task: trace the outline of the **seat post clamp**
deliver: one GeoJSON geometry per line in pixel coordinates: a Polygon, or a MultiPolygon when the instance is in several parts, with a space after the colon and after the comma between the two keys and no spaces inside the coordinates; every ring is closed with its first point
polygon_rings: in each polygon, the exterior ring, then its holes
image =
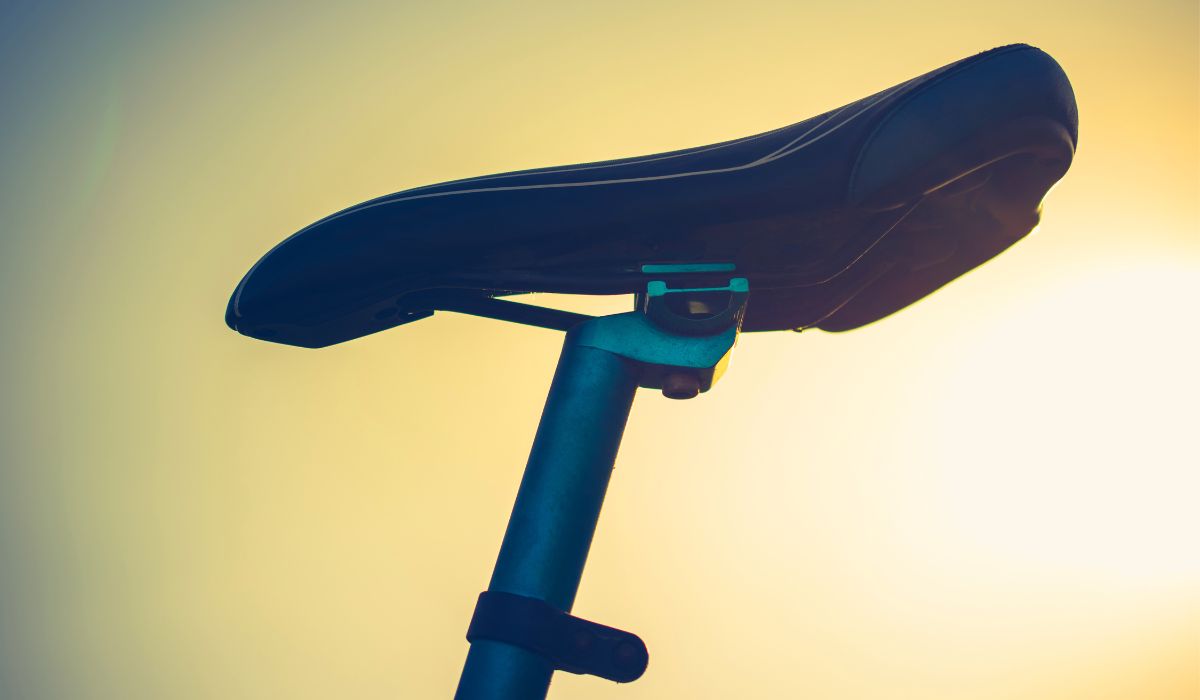
{"type": "Polygon", "coordinates": [[[643,641],[636,635],[575,617],[554,607],[542,600],[498,591],[487,591],[480,594],[467,634],[468,641],[487,640],[505,643],[531,651],[545,658],[555,669],[577,674],[593,675],[621,683],[633,681],[643,674],[648,664],[648,651],[643,641]]]}

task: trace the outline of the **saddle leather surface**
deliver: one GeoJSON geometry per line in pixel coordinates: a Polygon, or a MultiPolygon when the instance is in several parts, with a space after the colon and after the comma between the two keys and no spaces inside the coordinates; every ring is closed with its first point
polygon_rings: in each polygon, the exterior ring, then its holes
{"type": "MultiPolygon", "coordinates": [[[[417,188],[367,201],[322,219],[284,240],[254,265],[238,285],[227,307],[227,324],[247,336],[307,347],[331,345],[428,316],[440,296],[497,296],[536,291],[591,294],[636,293],[658,275],[642,273],[643,264],[729,262],[751,283],[743,331],[815,328],[838,331],[860,327],[901,309],[1003,251],[1036,226],[1043,196],[1068,170],[1077,142],[1077,109],[1070,82],[1048,54],[1027,45],[1009,45],[964,59],[829,112],[780,129],[727,142],[649,156],[483,176],[417,188]]],[[[682,281],[700,284],[723,284],[731,275],[698,273],[682,281]]]]}

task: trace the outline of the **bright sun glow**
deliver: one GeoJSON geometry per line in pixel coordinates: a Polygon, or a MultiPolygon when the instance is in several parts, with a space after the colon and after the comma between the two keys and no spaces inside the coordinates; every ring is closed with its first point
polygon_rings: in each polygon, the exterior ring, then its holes
{"type": "Polygon", "coordinates": [[[969,386],[975,395],[988,397],[966,411],[949,400],[941,401],[943,494],[939,502],[950,504],[959,535],[1008,565],[1017,559],[1040,567],[1069,568],[1092,577],[1161,582],[1200,574],[1195,503],[1200,486],[1196,428],[1200,377],[1194,360],[1200,355],[1200,334],[1188,303],[1200,298],[1200,282],[1191,269],[1168,263],[1123,268],[1115,262],[1110,270],[1063,280],[1059,288],[1040,291],[1036,303],[1023,299],[984,332],[974,334],[957,364],[945,368],[947,395],[969,386]],[[1142,328],[1154,328],[1155,346],[1149,349],[1142,328]]]}

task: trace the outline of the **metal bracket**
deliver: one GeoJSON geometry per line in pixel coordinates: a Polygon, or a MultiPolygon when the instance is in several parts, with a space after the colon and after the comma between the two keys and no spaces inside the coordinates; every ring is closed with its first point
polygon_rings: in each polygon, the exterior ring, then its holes
{"type": "Polygon", "coordinates": [[[748,281],[744,278],[734,278],[724,287],[668,288],[666,281],[649,281],[642,310],[660,328],[690,336],[697,336],[717,333],[731,326],[740,327],[745,305],[749,295],[748,281]]]}
{"type": "Polygon", "coordinates": [[[665,281],[650,281],[640,304],[643,310],[597,318],[573,328],[577,344],[607,351],[634,362],[639,367],[638,383],[641,387],[659,389],[669,398],[686,399],[708,391],[724,371],[739,333],[749,292],[746,278],[734,278],[724,287],[698,287],[670,288],[665,281]]]}

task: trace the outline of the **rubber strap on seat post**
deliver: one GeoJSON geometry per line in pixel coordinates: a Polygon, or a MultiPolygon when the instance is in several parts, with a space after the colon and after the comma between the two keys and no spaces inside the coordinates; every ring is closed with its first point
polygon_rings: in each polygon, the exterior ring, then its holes
{"type": "Polygon", "coordinates": [[[621,683],[635,680],[643,674],[648,664],[648,651],[644,643],[637,635],[571,616],[538,599],[502,592],[488,591],[480,594],[467,634],[468,641],[489,640],[510,644],[529,650],[547,659],[556,669],[578,674],[593,675],[621,683]]]}

